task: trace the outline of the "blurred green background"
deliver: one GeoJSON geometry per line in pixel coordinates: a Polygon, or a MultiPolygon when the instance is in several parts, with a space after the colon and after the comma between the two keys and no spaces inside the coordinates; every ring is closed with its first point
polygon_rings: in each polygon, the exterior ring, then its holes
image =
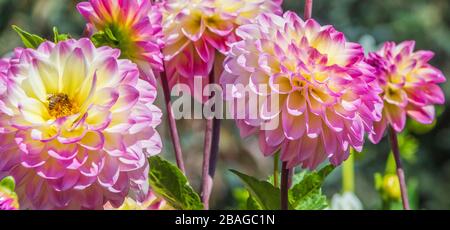
{"type": "MultiPolygon", "coordinates": [[[[349,40],[362,43],[368,51],[373,51],[383,42],[389,40],[398,42],[409,39],[416,40],[416,48],[431,50],[437,54],[431,63],[444,72],[446,76],[450,76],[450,0],[314,0],[313,16],[322,24],[332,24],[339,30],[344,32],[349,40]]],[[[413,207],[419,209],[450,209],[450,113],[448,109],[450,90],[450,83],[442,84],[447,96],[447,104],[438,108],[438,118],[433,126],[425,126],[409,121],[407,130],[400,138],[401,146],[413,207]]],[[[27,30],[51,38],[52,26],[57,26],[62,33],[68,33],[78,38],[83,32],[84,21],[75,9],[76,0],[0,0],[0,55],[5,55],[15,47],[21,45],[19,39],[11,29],[11,25],[15,24],[27,30]]],[[[261,157],[256,140],[252,138],[241,140],[233,121],[225,121],[220,144],[220,156],[212,200],[214,209],[234,209],[240,205],[235,199],[243,197],[238,179],[229,173],[228,169],[232,168],[263,179],[272,172],[272,160],[261,157]]],[[[386,139],[377,146],[367,143],[363,153],[356,155],[356,193],[365,209],[380,209],[384,207],[381,196],[375,188],[374,173],[384,174],[389,152],[389,146],[386,139]]],[[[199,189],[201,172],[204,122],[200,121],[185,120],[179,122],[181,136],[189,177],[194,187],[199,189]]],[[[341,192],[341,169],[337,168],[327,180],[323,189],[330,199],[335,194],[341,192]]],[[[283,9],[295,11],[302,15],[304,0],[285,0],[283,9]]],[[[165,144],[164,154],[166,158],[172,158],[172,151],[166,125],[164,123],[160,128],[165,144]]]]}

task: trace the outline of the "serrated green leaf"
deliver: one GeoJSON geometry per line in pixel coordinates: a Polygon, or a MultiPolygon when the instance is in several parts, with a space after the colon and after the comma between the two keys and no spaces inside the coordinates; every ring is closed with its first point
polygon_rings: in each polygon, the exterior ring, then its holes
{"type": "Polygon", "coordinates": [[[295,184],[289,192],[290,202],[296,210],[317,210],[324,209],[327,205],[326,198],[321,191],[321,187],[325,178],[333,171],[335,167],[331,165],[329,165],[316,172],[307,173],[299,183],[295,184]]]}
{"type": "Polygon", "coordinates": [[[15,181],[13,177],[9,176],[4,178],[0,181],[0,189],[9,193],[14,193],[15,189],[15,181]]]}
{"type": "Polygon", "coordinates": [[[54,38],[54,42],[56,43],[70,39],[72,37],[68,34],[60,34],[57,28],[58,27],[53,27],[54,38]]]}
{"type": "Polygon", "coordinates": [[[161,196],[173,207],[177,209],[186,210],[199,210],[204,209],[199,196],[192,188],[189,184],[187,179],[179,169],[174,165],[158,156],[154,156],[149,159],[150,166],[149,177],[149,181],[150,185],[155,193],[161,196]]]}
{"type": "Polygon", "coordinates": [[[21,39],[25,47],[35,49],[39,47],[39,45],[45,41],[45,39],[39,36],[25,31],[19,27],[14,25],[11,27],[17,32],[21,39]]]}
{"type": "MultiPolygon", "coordinates": [[[[306,171],[301,171],[301,172],[294,174],[292,178],[292,184],[296,184],[300,182],[307,173],[306,171]]],[[[267,181],[273,185],[274,185],[274,175],[270,175],[267,181]]],[[[281,181],[281,175],[279,172],[278,175],[279,181],[281,181]]]]}
{"type": "Polygon", "coordinates": [[[242,181],[249,192],[251,197],[253,197],[254,201],[264,210],[278,210],[281,208],[280,195],[280,189],[275,187],[270,183],[265,181],[261,181],[257,179],[247,175],[239,172],[235,170],[229,170],[234,174],[238,176],[242,181]]]}
{"type": "Polygon", "coordinates": [[[322,210],[328,207],[328,202],[326,196],[322,194],[321,189],[319,189],[313,191],[298,204],[295,208],[297,210],[322,210]]]}

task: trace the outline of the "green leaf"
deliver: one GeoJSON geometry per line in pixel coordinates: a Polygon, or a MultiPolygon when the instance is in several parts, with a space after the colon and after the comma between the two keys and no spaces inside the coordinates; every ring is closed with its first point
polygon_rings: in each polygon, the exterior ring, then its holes
{"type": "Polygon", "coordinates": [[[247,200],[247,210],[263,210],[263,209],[254,198],[250,195],[247,200]]]}
{"type": "Polygon", "coordinates": [[[112,41],[117,42],[119,41],[114,34],[110,28],[106,28],[105,31],[106,36],[107,34],[108,39],[112,41]]]}
{"type": "Polygon", "coordinates": [[[103,30],[98,32],[91,36],[91,40],[94,44],[96,47],[105,46],[109,46],[115,48],[119,48],[120,43],[118,38],[115,36],[113,32],[110,28],[107,28],[103,30]]]}
{"type": "Polygon", "coordinates": [[[9,193],[14,193],[15,189],[15,181],[13,177],[9,176],[4,178],[0,181],[0,189],[9,193]]]}
{"type": "Polygon", "coordinates": [[[72,37],[68,34],[60,34],[57,28],[58,27],[53,27],[54,38],[54,42],[56,43],[70,39],[72,37]]]}
{"type": "Polygon", "coordinates": [[[281,206],[280,201],[280,189],[275,187],[270,183],[265,181],[261,181],[257,179],[239,172],[235,170],[229,170],[233,173],[239,177],[242,181],[249,192],[253,200],[264,210],[280,210],[281,206]]]}
{"type": "Polygon", "coordinates": [[[299,183],[295,184],[289,192],[290,202],[296,210],[319,210],[323,209],[327,206],[327,202],[326,197],[322,194],[321,187],[325,178],[333,171],[335,167],[331,165],[329,165],[316,172],[307,173],[299,183]]]}
{"type": "Polygon", "coordinates": [[[13,25],[12,28],[17,32],[21,39],[25,47],[34,49],[38,48],[39,45],[45,41],[45,39],[39,36],[25,31],[17,26],[13,25]]]}
{"type": "Polygon", "coordinates": [[[177,209],[186,210],[200,210],[204,208],[201,202],[200,198],[197,193],[193,190],[189,183],[187,179],[180,170],[176,166],[169,162],[163,159],[158,156],[154,156],[149,159],[150,166],[149,177],[149,182],[154,192],[161,196],[173,207],[177,209]]]}
{"type": "MultiPolygon", "coordinates": [[[[301,182],[301,181],[307,173],[306,171],[301,171],[301,172],[294,174],[292,178],[292,184],[296,184],[301,182]]],[[[274,185],[274,175],[270,175],[267,181],[273,185],[274,185]]],[[[281,181],[281,175],[282,174],[278,173],[278,180],[281,181]]]]}

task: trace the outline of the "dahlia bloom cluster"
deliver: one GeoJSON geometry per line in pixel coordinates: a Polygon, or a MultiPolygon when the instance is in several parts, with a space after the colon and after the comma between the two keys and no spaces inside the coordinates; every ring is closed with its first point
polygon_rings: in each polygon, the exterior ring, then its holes
{"type": "Polygon", "coordinates": [[[222,69],[223,57],[229,50],[229,45],[240,38],[234,34],[236,26],[242,25],[249,22],[262,12],[270,12],[278,14],[282,14],[281,4],[283,0],[248,0],[244,1],[240,0],[168,0],[162,2],[161,7],[163,15],[163,27],[165,46],[163,52],[166,62],[166,70],[169,83],[171,87],[178,83],[184,83],[191,87],[191,92],[195,95],[193,96],[203,102],[206,98],[201,93],[194,90],[194,79],[197,77],[201,78],[203,86],[209,83],[208,76],[214,68],[216,76],[219,76],[222,69]]]}
{"type": "Polygon", "coordinates": [[[145,199],[148,189],[148,157],[160,152],[162,143],[155,127],[160,123],[161,111],[153,105],[156,95],[156,89],[146,81],[139,79],[139,70],[132,61],[119,59],[120,51],[107,47],[95,48],[91,41],[87,38],[78,40],[69,40],[58,43],[45,42],[36,49],[18,49],[10,59],[3,62],[0,73],[2,85],[0,97],[0,172],[13,176],[17,183],[17,192],[22,208],[45,209],[101,209],[106,202],[120,206],[128,194],[139,200],[145,199]]]}
{"type": "Polygon", "coordinates": [[[91,0],[87,2],[82,2],[77,5],[78,10],[81,14],[88,22],[86,29],[89,36],[93,36],[93,39],[98,46],[107,45],[114,48],[119,48],[122,52],[121,57],[131,60],[136,63],[141,71],[142,77],[151,83],[156,87],[156,81],[154,71],[163,71],[161,48],[163,44],[162,23],[161,24],[162,16],[157,6],[153,5],[150,0],[119,0],[115,1],[107,0],[91,0]]]}
{"type": "Polygon", "coordinates": [[[427,63],[435,55],[430,51],[414,51],[415,41],[406,41],[397,45],[393,42],[386,42],[378,52],[370,53],[366,61],[375,68],[375,74],[379,83],[383,90],[381,96],[384,101],[384,106],[382,120],[374,123],[375,132],[370,137],[371,141],[378,143],[381,139],[388,125],[392,127],[396,132],[400,132],[404,129],[407,115],[418,122],[425,124],[429,124],[433,122],[435,115],[434,104],[442,104],[446,101],[442,90],[437,84],[447,81],[442,73],[443,72],[427,63]]]}
{"type": "MultiPolygon", "coordinates": [[[[363,145],[365,132],[371,132],[373,122],[381,119],[382,100],[378,95],[381,91],[373,74],[373,68],[364,61],[364,52],[359,44],[347,42],[343,34],[337,31],[331,26],[321,26],[313,19],[304,21],[292,12],[286,12],[282,17],[272,14],[262,14],[255,22],[238,27],[236,34],[242,40],[233,44],[224,64],[225,70],[220,80],[224,88],[229,84],[236,86],[233,93],[226,95],[227,100],[243,100],[247,102],[250,94],[256,94],[263,98],[257,108],[259,116],[256,120],[250,117],[236,120],[243,136],[258,133],[261,151],[266,155],[271,155],[281,148],[281,160],[288,163],[288,167],[300,166],[313,169],[327,158],[336,166],[348,157],[350,146],[361,152],[363,145]],[[274,119],[279,120],[280,125],[273,129],[264,128],[266,122],[274,119]],[[270,103],[272,97],[278,98],[278,110],[271,112],[270,103]],[[249,92],[239,92],[239,85],[246,86],[249,92]]],[[[246,107],[254,105],[246,102],[246,107]]]]}

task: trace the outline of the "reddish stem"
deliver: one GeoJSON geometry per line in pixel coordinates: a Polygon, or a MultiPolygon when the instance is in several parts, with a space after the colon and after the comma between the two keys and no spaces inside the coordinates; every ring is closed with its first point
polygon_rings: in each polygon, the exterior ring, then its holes
{"type": "Polygon", "coordinates": [[[313,1],[314,0],[306,0],[305,5],[304,14],[304,18],[305,20],[310,19],[312,15],[313,1]]]}
{"type": "Polygon", "coordinates": [[[161,82],[164,94],[165,103],[167,114],[170,134],[172,141],[173,146],[175,153],[176,161],[178,166],[181,171],[185,174],[185,168],[184,164],[182,151],[179,137],[176,122],[174,118],[174,115],[171,103],[171,96],[167,77],[165,72],[163,71],[160,75],[161,82]]]}
{"type": "MultiPolygon", "coordinates": [[[[202,176],[202,200],[205,210],[209,210],[209,202],[212,191],[213,185],[213,181],[215,173],[219,148],[220,135],[220,131],[221,121],[215,118],[206,118],[206,124],[205,135],[203,159],[202,176]]],[[[209,84],[215,84],[215,74],[213,69],[209,77],[209,84]]],[[[211,98],[214,96],[212,94],[211,98]]],[[[212,109],[217,109],[216,107],[212,109]]]]}
{"type": "Polygon", "coordinates": [[[403,208],[406,210],[410,210],[409,199],[408,200],[407,188],[403,167],[401,161],[399,149],[398,145],[397,134],[395,130],[391,127],[389,127],[389,132],[390,142],[397,168],[397,174],[399,181],[400,185],[401,193],[403,208]]]}
{"type": "Polygon", "coordinates": [[[281,210],[288,210],[289,206],[287,205],[289,204],[288,199],[289,183],[290,171],[291,171],[287,166],[287,162],[283,162],[282,164],[281,181],[281,210]]]}

